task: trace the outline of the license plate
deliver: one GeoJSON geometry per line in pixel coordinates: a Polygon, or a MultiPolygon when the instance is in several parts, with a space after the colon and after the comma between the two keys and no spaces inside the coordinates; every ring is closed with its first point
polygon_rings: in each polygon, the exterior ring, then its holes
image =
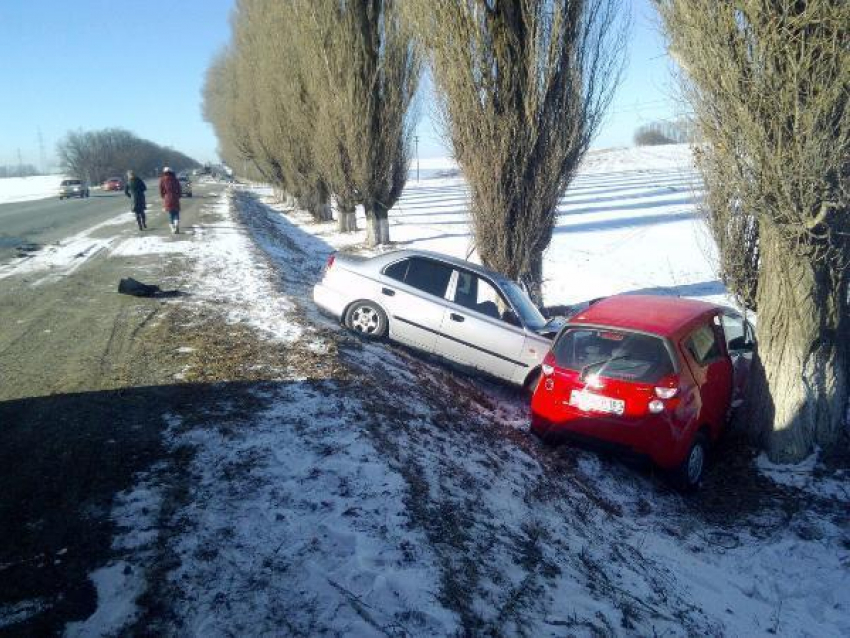
{"type": "Polygon", "coordinates": [[[570,395],[569,404],[583,411],[607,413],[622,415],[625,407],[625,401],[614,399],[580,390],[573,390],[570,395]]]}

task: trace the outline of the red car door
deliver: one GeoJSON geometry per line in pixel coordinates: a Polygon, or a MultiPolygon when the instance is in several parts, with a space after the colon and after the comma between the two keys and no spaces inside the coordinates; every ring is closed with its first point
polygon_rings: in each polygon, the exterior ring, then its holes
{"type": "Polygon", "coordinates": [[[727,420],[731,402],[733,386],[733,370],[730,358],[727,354],[725,340],[719,324],[719,319],[716,315],[709,318],[691,331],[681,342],[681,349],[697,385],[701,400],[700,425],[707,424],[711,426],[713,438],[717,436],[727,420]]]}

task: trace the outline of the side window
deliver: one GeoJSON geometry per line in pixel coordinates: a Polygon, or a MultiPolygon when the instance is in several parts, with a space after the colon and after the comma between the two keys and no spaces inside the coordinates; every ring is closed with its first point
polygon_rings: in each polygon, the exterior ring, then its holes
{"type": "Polygon", "coordinates": [[[453,270],[445,265],[431,260],[416,258],[411,258],[408,265],[405,283],[424,292],[440,297],[444,296],[453,270]]]}
{"type": "Polygon", "coordinates": [[[406,276],[410,259],[404,259],[390,265],[384,269],[383,274],[388,277],[403,282],[406,276]]]}
{"type": "Polygon", "coordinates": [[[724,312],[721,317],[722,325],[727,345],[727,349],[731,352],[742,351],[751,351],[753,347],[753,337],[749,323],[745,321],[741,315],[731,312],[724,312]]]}
{"type": "Polygon", "coordinates": [[[685,345],[691,355],[698,364],[702,366],[706,366],[720,356],[721,352],[716,333],[711,325],[703,325],[693,332],[689,338],[685,341],[685,345]]]}
{"type": "Polygon", "coordinates": [[[472,273],[464,271],[459,271],[454,301],[460,305],[493,318],[503,320],[506,313],[510,308],[496,288],[488,281],[472,273]]]}

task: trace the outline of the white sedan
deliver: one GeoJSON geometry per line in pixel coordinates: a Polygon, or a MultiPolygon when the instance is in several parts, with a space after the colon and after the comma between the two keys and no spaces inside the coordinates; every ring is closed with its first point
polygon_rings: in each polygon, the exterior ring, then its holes
{"type": "Polygon", "coordinates": [[[538,378],[541,363],[563,320],[546,320],[518,284],[487,268],[441,254],[424,251],[402,250],[367,259],[338,253],[329,258],[322,280],[314,287],[314,300],[321,309],[334,317],[350,329],[370,338],[388,337],[393,340],[532,389],[538,378]]]}

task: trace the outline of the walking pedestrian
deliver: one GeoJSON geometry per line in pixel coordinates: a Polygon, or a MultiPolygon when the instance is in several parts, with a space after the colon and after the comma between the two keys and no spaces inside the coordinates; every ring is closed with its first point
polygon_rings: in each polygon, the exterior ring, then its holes
{"type": "Polygon", "coordinates": [[[125,188],[125,195],[131,199],[131,210],[135,215],[140,231],[146,229],[146,200],[145,196],[146,186],[145,182],[140,178],[136,176],[132,170],[127,171],[127,182],[125,188]]]}
{"type": "Polygon", "coordinates": [[[179,233],[181,185],[173,171],[168,167],[164,167],[160,178],[159,185],[160,192],[163,202],[163,211],[168,213],[170,217],[170,225],[174,234],[179,233]]]}

